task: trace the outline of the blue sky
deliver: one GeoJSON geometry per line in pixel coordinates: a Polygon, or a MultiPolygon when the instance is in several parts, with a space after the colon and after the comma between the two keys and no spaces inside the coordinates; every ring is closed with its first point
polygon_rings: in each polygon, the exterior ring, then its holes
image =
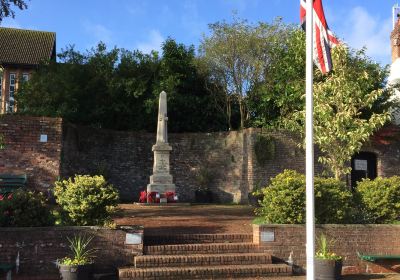
{"type": "MultiPolygon", "coordinates": [[[[1,26],[41,30],[57,32],[57,50],[73,43],[79,51],[89,49],[101,40],[110,46],[117,46],[132,50],[136,48],[148,53],[151,49],[159,50],[162,42],[168,37],[172,37],[180,43],[198,45],[204,33],[208,32],[208,23],[224,20],[230,21],[233,9],[237,11],[239,17],[247,19],[251,22],[264,21],[269,22],[280,15],[286,23],[298,23],[299,5],[299,0],[30,0],[28,4],[28,9],[23,11],[17,11],[15,19],[5,19],[1,26]]],[[[331,29],[341,38],[353,47],[360,48],[364,46],[368,47],[368,55],[377,61],[386,64],[390,63],[390,43],[389,38],[392,27],[392,6],[397,2],[392,0],[323,0],[327,19],[331,29]]]]}

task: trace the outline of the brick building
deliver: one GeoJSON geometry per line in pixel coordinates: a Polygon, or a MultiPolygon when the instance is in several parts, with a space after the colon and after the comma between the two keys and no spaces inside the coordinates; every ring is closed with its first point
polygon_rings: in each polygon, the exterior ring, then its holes
{"type": "Polygon", "coordinates": [[[33,70],[42,62],[56,59],[56,34],[52,32],[37,31],[11,28],[0,28],[0,104],[0,114],[16,112],[15,95],[22,82],[28,80],[33,70]]]}

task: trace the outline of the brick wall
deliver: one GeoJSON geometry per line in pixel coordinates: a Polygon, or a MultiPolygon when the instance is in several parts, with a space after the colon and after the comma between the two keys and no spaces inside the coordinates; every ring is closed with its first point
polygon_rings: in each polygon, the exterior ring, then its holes
{"type": "MultiPolygon", "coordinates": [[[[77,174],[102,174],[119,189],[123,201],[137,201],[140,191],[145,189],[152,173],[153,159],[152,146],[155,142],[155,135],[151,133],[104,130],[68,124],[57,118],[44,118],[7,115],[0,118],[0,133],[4,134],[6,142],[6,149],[0,151],[0,173],[28,173],[29,186],[43,190],[47,190],[59,176],[68,177],[77,174]],[[41,134],[47,134],[48,143],[41,143],[39,139],[41,134]]],[[[287,169],[293,169],[304,173],[304,151],[298,147],[299,139],[294,134],[250,128],[242,131],[211,133],[195,133],[169,134],[169,141],[173,149],[171,153],[171,171],[181,201],[193,201],[195,192],[199,185],[197,178],[198,171],[206,169],[211,175],[210,188],[217,202],[247,202],[249,193],[256,187],[265,186],[270,178],[287,169]],[[254,147],[258,134],[270,135],[275,143],[275,156],[261,165],[257,162],[254,147]]],[[[398,141],[387,144],[378,144],[374,142],[365,145],[364,150],[377,154],[378,176],[392,176],[400,173],[400,145],[398,141]]],[[[323,169],[317,160],[319,152],[316,148],[316,174],[321,173],[323,169]]]]}
{"type": "Polygon", "coordinates": [[[62,120],[58,118],[32,117],[27,117],[11,115],[0,116],[0,134],[4,135],[5,143],[5,149],[0,151],[0,173],[19,174],[28,174],[28,186],[45,191],[51,186],[60,174],[59,172],[61,156],[62,120]],[[40,142],[40,135],[47,135],[47,142],[40,142]]]}
{"type": "Polygon", "coordinates": [[[139,227],[129,227],[127,226],[116,229],[109,229],[97,227],[61,227],[15,228],[0,228],[0,263],[15,263],[18,252],[20,259],[20,274],[25,275],[57,275],[58,271],[55,261],[69,255],[68,241],[67,237],[71,238],[76,235],[85,235],[94,237],[91,243],[93,248],[96,250],[95,257],[95,270],[111,270],[117,267],[132,264],[134,256],[143,254],[143,242],[135,245],[130,245],[126,244],[126,234],[133,234],[142,238],[143,234],[143,229],[139,227]]]}
{"type": "MultiPolygon", "coordinates": [[[[334,240],[332,251],[344,257],[343,266],[343,273],[349,274],[356,273],[388,273],[399,272],[399,260],[395,260],[395,262],[379,261],[375,263],[362,261],[357,257],[357,252],[368,254],[379,254],[400,255],[400,225],[316,225],[316,236],[318,237],[320,233],[325,233],[327,237],[334,240]]],[[[306,234],[305,225],[253,225],[253,241],[263,247],[266,251],[283,260],[287,260],[291,251],[293,253],[294,264],[304,268],[306,264],[305,246],[306,240],[306,234]],[[273,236],[273,241],[262,241],[262,235],[267,240],[273,236]]]]}

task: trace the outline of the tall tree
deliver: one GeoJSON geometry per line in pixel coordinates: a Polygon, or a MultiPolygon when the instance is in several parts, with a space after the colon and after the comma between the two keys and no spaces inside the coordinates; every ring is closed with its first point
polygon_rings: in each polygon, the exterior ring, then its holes
{"type": "Polygon", "coordinates": [[[21,10],[27,9],[27,5],[25,0],[0,0],[0,24],[5,17],[10,17],[14,18],[15,16],[15,11],[13,10],[14,6],[21,10]]]}
{"type": "Polygon", "coordinates": [[[244,129],[245,123],[249,118],[247,102],[247,96],[250,90],[264,79],[264,72],[267,68],[270,61],[268,54],[268,50],[271,45],[269,39],[273,36],[277,36],[281,30],[281,24],[274,24],[270,25],[262,23],[255,25],[251,25],[245,20],[241,20],[235,17],[232,23],[220,22],[208,25],[211,31],[211,35],[203,38],[200,47],[200,56],[210,68],[211,77],[215,83],[222,85],[226,98],[226,112],[228,116],[228,120],[229,128],[232,128],[231,120],[232,107],[232,103],[236,100],[239,106],[240,114],[240,127],[244,129]]]}
{"type": "MultiPolygon", "coordinates": [[[[346,165],[354,154],[358,152],[371,135],[390,120],[390,107],[394,104],[392,88],[386,87],[385,82],[387,75],[387,69],[372,61],[365,55],[365,50],[353,51],[343,44],[332,50],[332,57],[334,69],[328,76],[322,77],[319,71],[315,71],[318,81],[314,83],[314,140],[324,154],[318,160],[330,169],[337,179],[350,172],[351,168],[346,165]]],[[[301,110],[292,114],[291,124],[303,131],[305,111],[301,110]]]]}

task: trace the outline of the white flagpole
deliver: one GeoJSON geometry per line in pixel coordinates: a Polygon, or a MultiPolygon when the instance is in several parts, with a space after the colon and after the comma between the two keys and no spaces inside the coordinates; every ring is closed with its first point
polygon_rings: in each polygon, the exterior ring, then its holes
{"type": "Polygon", "coordinates": [[[314,280],[315,278],[314,260],[315,250],[315,245],[314,206],[314,158],[313,135],[313,0],[307,0],[306,19],[306,238],[307,280],[314,280]]]}

